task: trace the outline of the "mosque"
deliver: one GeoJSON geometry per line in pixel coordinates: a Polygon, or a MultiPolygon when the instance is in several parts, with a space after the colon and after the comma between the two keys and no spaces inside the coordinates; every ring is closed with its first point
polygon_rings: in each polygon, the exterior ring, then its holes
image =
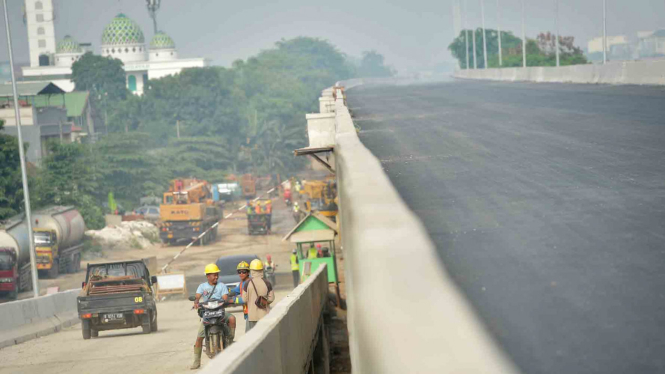
{"type": "MultiPolygon", "coordinates": [[[[119,14],[104,28],[101,38],[101,55],[118,59],[123,62],[126,75],[127,88],[135,94],[142,95],[145,85],[149,79],[155,79],[179,73],[186,68],[209,66],[209,61],[203,58],[179,59],[175,43],[166,33],[158,31],[147,46],[144,35],[139,25],[124,14],[119,14]]],[[[90,45],[79,44],[75,38],[68,35],[56,43],[53,0],[25,0],[25,15],[27,27],[30,56],[30,66],[23,68],[24,80],[50,81],[69,93],[74,90],[74,84],[71,80],[72,66],[83,54],[90,50],[90,45]]]]}

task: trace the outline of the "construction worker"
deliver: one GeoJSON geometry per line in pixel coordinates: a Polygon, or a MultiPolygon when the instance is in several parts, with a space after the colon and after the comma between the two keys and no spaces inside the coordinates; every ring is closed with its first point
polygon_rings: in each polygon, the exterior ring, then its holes
{"type": "Polygon", "coordinates": [[[317,249],[313,243],[309,245],[311,246],[310,247],[308,251],[308,255],[307,259],[314,259],[318,257],[318,253],[317,249]]]}
{"type": "Polygon", "coordinates": [[[295,289],[298,285],[300,280],[299,263],[299,262],[296,249],[293,249],[290,258],[291,265],[291,269],[293,274],[293,279],[294,287],[295,289]]]}
{"type": "Polygon", "coordinates": [[[264,279],[262,260],[256,259],[250,263],[250,271],[251,279],[243,285],[243,289],[242,296],[248,308],[248,323],[246,332],[252,329],[260,319],[266,316],[270,310],[270,305],[274,300],[274,292],[269,281],[264,279]],[[256,301],[260,302],[265,301],[264,307],[259,307],[256,301]]]}
{"type": "MultiPolygon", "coordinates": [[[[228,290],[225,284],[218,281],[220,270],[216,264],[212,263],[205,266],[205,274],[208,281],[199,285],[196,292],[194,304],[194,308],[198,310],[199,302],[207,302],[211,300],[222,301],[226,302],[228,298],[228,290]]],[[[201,364],[201,358],[203,343],[205,336],[205,327],[201,321],[197,334],[197,337],[194,348],[194,361],[190,369],[194,370],[199,368],[201,364]]],[[[228,321],[226,321],[230,331],[224,333],[229,334],[232,341],[235,334],[236,320],[234,316],[229,314],[228,321]]]]}
{"type": "Polygon", "coordinates": [[[248,310],[247,306],[242,297],[242,290],[245,284],[249,279],[249,274],[250,270],[248,262],[243,261],[238,264],[237,269],[238,274],[240,279],[240,283],[233,289],[229,292],[235,297],[232,299],[232,303],[243,306],[243,313],[246,326],[246,332],[248,327],[248,310]]]}

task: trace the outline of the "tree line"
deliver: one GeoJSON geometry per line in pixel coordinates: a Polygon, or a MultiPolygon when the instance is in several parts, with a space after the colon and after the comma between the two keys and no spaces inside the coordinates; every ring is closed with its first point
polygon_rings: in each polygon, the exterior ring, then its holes
{"type": "MultiPolygon", "coordinates": [[[[502,65],[499,64],[499,34],[497,30],[491,29],[485,29],[488,68],[511,67],[523,67],[522,39],[517,37],[511,32],[501,31],[501,37],[502,65]]],[[[457,59],[461,68],[466,70],[467,54],[469,58],[469,66],[473,69],[474,63],[473,38],[475,31],[476,59],[476,66],[480,69],[485,68],[483,53],[483,28],[478,28],[474,30],[463,30],[460,33],[448,47],[453,57],[457,59]],[[466,50],[466,38],[468,32],[468,50],[466,50]]],[[[526,58],[527,66],[556,66],[556,36],[548,32],[539,34],[536,39],[526,39],[526,58]]],[[[560,66],[583,64],[589,63],[580,48],[574,45],[574,36],[559,36],[560,66]]]]}
{"type": "MultiPolygon", "coordinates": [[[[304,114],[318,111],[318,99],[320,91],[340,80],[361,76],[391,76],[396,72],[385,65],[383,56],[374,51],[365,52],[360,63],[352,63],[348,57],[327,41],[315,38],[300,37],[277,42],[274,47],[245,60],[237,60],[228,68],[218,66],[186,69],[179,74],[147,81],[142,96],[136,96],[127,90],[122,61],[87,53],[72,66],[72,79],[77,91],[89,91],[94,123],[106,134],[83,144],[62,144],[55,142],[48,144],[49,151],[40,166],[30,167],[31,205],[61,204],[78,206],[89,228],[103,227],[102,204],[110,191],[125,208],[134,208],[142,196],[161,196],[171,178],[194,177],[216,182],[224,180],[229,174],[256,173],[291,173],[302,167],[304,160],[294,157],[292,150],[308,145],[304,114]]],[[[16,139],[5,135],[0,136],[0,220],[22,211],[23,201],[16,139]]]]}

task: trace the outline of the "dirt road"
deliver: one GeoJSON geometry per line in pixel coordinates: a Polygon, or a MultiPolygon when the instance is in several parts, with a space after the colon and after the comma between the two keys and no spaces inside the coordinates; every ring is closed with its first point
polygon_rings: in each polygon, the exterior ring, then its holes
{"type": "MultiPolygon", "coordinates": [[[[191,302],[184,300],[158,302],[159,331],[148,335],[141,334],[141,328],[101,332],[99,338],[83,341],[79,324],[52,335],[0,350],[0,374],[11,373],[70,373],[74,372],[99,374],[124,372],[143,373],[190,373],[189,367],[192,359],[192,348],[199,321],[191,307],[191,302]]],[[[185,273],[188,279],[199,278],[204,265],[214,261],[221,256],[244,253],[256,254],[263,259],[269,252],[278,266],[278,271],[288,271],[290,248],[289,244],[281,241],[282,236],[295,224],[286,206],[275,199],[273,219],[273,234],[268,236],[247,236],[246,217],[242,212],[224,221],[219,227],[218,241],[204,247],[194,246],[182,254],[172,265],[171,271],[180,271],[185,273]]],[[[101,262],[142,258],[156,256],[160,268],[184,247],[156,247],[143,250],[118,250],[106,252],[103,258],[90,262],[101,262]]],[[[43,287],[59,286],[61,290],[79,288],[85,274],[81,272],[41,282],[43,287]]],[[[276,293],[277,302],[291,291],[290,274],[278,274],[276,293]]],[[[236,333],[236,341],[244,334],[244,322],[241,310],[235,307],[234,314],[239,321],[236,333]]],[[[203,364],[207,363],[207,357],[203,358],[203,364]]]]}

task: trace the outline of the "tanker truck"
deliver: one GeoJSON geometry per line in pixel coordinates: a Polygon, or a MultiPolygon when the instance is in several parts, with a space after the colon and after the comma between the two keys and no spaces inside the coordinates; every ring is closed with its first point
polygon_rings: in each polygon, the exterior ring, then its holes
{"type": "Polygon", "coordinates": [[[0,232],[0,296],[6,295],[13,300],[17,299],[18,293],[30,290],[32,288],[30,268],[29,243],[28,242],[27,226],[22,217],[13,217],[6,221],[0,232]]]}
{"type": "Polygon", "coordinates": [[[37,211],[33,216],[33,226],[36,255],[36,265],[38,270],[46,273],[48,278],[56,278],[60,272],[74,273],[80,270],[81,251],[85,228],[84,220],[78,211],[73,206],[55,206],[37,211]]]}
{"type": "MultiPolygon", "coordinates": [[[[80,268],[82,243],[85,226],[83,219],[79,213],[74,207],[55,206],[33,212],[33,227],[36,256],[36,268],[50,278],[56,278],[60,272],[77,272],[80,268]]],[[[18,292],[26,291],[31,287],[29,241],[26,223],[23,214],[9,219],[0,231],[0,293],[7,293],[10,298],[16,298],[18,292]]]]}

